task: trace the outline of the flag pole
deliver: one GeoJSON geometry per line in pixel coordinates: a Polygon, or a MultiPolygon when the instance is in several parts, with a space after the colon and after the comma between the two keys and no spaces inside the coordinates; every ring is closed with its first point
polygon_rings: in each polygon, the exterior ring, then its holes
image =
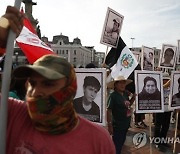
{"type": "MultiPolygon", "coordinates": [[[[151,139],[152,135],[152,126],[151,121],[152,117],[152,113],[149,113],[149,133],[151,135],[149,135],[151,139]]],[[[150,141],[150,154],[152,154],[152,143],[150,141]]]]}
{"type": "Polygon", "coordinates": [[[179,111],[177,109],[176,116],[176,124],[175,128],[174,139],[173,150],[173,154],[175,154],[176,148],[176,141],[177,133],[178,119],[179,111]]]}
{"type": "Polygon", "coordinates": [[[108,53],[108,46],[107,46],[105,54],[104,61],[102,65],[102,67],[105,67],[106,63],[105,65],[105,60],[108,53]]]}
{"type": "MultiPolygon", "coordinates": [[[[5,154],[6,152],[6,138],[7,120],[7,105],[8,96],[10,81],[12,65],[12,59],[14,48],[14,41],[16,37],[16,34],[11,30],[10,29],[8,36],[8,38],[6,48],[6,53],[4,65],[4,70],[2,76],[2,83],[1,94],[0,111],[0,146],[0,154],[5,154]]],[[[18,9],[20,9],[21,1],[23,0],[15,0],[14,6],[18,9]]]]}

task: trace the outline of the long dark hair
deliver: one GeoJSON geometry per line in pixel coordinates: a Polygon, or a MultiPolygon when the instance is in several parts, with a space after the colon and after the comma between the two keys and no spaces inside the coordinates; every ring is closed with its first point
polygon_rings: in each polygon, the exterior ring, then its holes
{"type": "Polygon", "coordinates": [[[157,87],[157,81],[152,77],[148,76],[144,78],[144,87],[145,87],[148,81],[153,81],[155,83],[156,89],[157,87]]]}

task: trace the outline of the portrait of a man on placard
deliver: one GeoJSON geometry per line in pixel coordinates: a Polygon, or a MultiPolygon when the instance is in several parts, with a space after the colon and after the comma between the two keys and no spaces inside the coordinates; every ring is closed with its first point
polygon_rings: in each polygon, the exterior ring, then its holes
{"type": "Polygon", "coordinates": [[[157,112],[161,112],[164,110],[163,97],[162,78],[162,74],[159,72],[155,73],[157,72],[143,71],[135,71],[135,78],[137,85],[136,83],[137,88],[136,86],[137,95],[138,94],[136,99],[137,103],[136,110],[137,113],[144,113],[157,112]]]}
{"type": "Polygon", "coordinates": [[[153,71],[154,69],[154,52],[153,48],[151,48],[143,46],[142,49],[142,57],[141,60],[142,58],[141,64],[141,68],[142,66],[143,70],[148,70],[153,71]]]}
{"type": "Polygon", "coordinates": [[[99,91],[100,91],[101,85],[99,81],[96,77],[92,76],[87,76],[84,78],[83,89],[83,95],[79,97],[74,99],[74,107],[77,113],[82,114],[83,114],[84,117],[86,114],[86,118],[87,118],[92,121],[97,122],[101,121],[100,120],[100,109],[96,102],[94,102],[95,99],[99,91]]]}
{"type": "Polygon", "coordinates": [[[125,16],[123,16],[115,11],[108,7],[105,20],[103,29],[100,43],[116,48],[118,43],[118,39],[119,39],[121,29],[124,17],[125,16]]]}
{"type": "Polygon", "coordinates": [[[106,72],[105,69],[91,68],[92,69],[85,68],[77,69],[76,67],[75,72],[76,70],[77,82],[77,92],[73,102],[74,107],[77,113],[81,116],[93,122],[99,123],[103,125],[105,124],[105,118],[104,120],[105,114],[105,104],[103,103],[105,100],[105,79],[104,79],[106,74],[104,73],[106,72]]]}
{"type": "Polygon", "coordinates": [[[162,50],[160,56],[160,60],[159,67],[169,68],[173,69],[175,66],[176,54],[177,48],[176,46],[168,45],[163,44],[162,50]]]}
{"type": "Polygon", "coordinates": [[[180,107],[180,75],[179,71],[173,71],[171,75],[171,102],[170,107],[174,109],[179,109],[180,107]]]}

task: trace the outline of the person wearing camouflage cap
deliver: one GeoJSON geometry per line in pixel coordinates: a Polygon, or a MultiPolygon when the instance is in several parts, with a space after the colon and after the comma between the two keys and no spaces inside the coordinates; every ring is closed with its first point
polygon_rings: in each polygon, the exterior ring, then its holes
{"type": "Polygon", "coordinates": [[[114,154],[114,146],[108,133],[105,129],[98,126],[79,116],[74,109],[73,104],[73,100],[76,93],[77,87],[76,75],[73,66],[64,59],[59,56],[51,54],[43,56],[36,61],[31,65],[20,66],[13,71],[15,77],[20,79],[27,78],[26,85],[27,89],[26,96],[26,101],[18,101],[14,99],[9,100],[9,121],[7,137],[8,142],[7,152],[8,154],[13,153],[15,149],[25,146],[28,151],[42,151],[41,152],[57,154],[62,153],[66,154],[75,153],[85,153],[110,154],[114,154]],[[29,148],[28,145],[32,145],[29,148]],[[87,147],[89,147],[88,152],[87,147]]]}
{"type": "MultiPolygon", "coordinates": [[[[13,73],[17,79],[27,79],[26,84],[26,88],[27,88],[25,101],[23,101],[11,98],[8,99],[8,121],[6,135],[7,140],[6,143],[6,154],[19,153],[51,154],[91,154],[114,154],[115,150],[114,145],[108,132],[102,127],[90,122],[87,120],[79,116],[75,111],[73,105],[73,101],[77,88],[77,84],[75,71],[72,65],[63,58],[53,54],[45,55],[35,61],[33,65],[27,65],[16,68],[13,73]]],[[[16,8],[12,7],[11,11],[7,10],[4,16],[5,20],[1,20],[0,25],[0,31],[2,35],[8,32],[8,30],[14,28],[11,26],[7,26],[1,27],[2,23],[1,22],[8,22],[10,21],[8,17],[18,12],[16,8]]],[[[0,37],[0,47],[4,48],[4,44],[7,40],[7,36],[3,37],[0,37]]],[[[39,52],[37,50],[33,52],[39,52]]]]}

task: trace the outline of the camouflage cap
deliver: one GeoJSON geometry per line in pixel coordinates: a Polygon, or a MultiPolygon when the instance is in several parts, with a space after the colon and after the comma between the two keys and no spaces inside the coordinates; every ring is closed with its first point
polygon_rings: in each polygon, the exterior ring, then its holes
{"type": "Polygon", "coordinates": [[[59,79],[64,77],[68,77],[70,75],[71,67],[72,67],[70,63],[65,59],[59,56],[55,55],[47,55],[43,56],[34,62],[33,65],[27,65],[21,66],[17,68],[14,70],[14,74],[16,78],[26,78],[30,76],[32,72],[36,72],[43,76],[44,77],[48,79],[53,80],[59,79]]]}

